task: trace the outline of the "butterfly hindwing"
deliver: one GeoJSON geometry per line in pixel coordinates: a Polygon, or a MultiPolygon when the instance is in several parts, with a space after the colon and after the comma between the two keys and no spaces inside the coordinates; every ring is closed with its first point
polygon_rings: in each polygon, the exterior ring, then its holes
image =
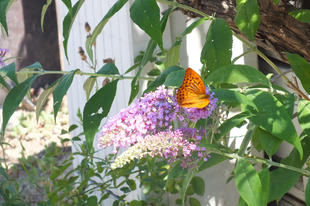
{"type": "Polygon", "coordinates": [[[183,83],[178,90],[177,95],[177,101],[179,105],[183,107],[187,107],[202,108],[208,105],[209,101],[209,95],[206,95],[205,85],[204,84],[201,78],[195,71],[190,68],[188,68],[185,73],[185,77],[184,78],[183,83]]]}

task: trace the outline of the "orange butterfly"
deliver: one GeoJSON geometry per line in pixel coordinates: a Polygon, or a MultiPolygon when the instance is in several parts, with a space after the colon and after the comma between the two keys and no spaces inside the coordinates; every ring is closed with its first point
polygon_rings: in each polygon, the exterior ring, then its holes
{"type": "Polygon", "coordinates": [[[210,95],[206,94],[206,91],[205,86],[200,76],[193,69],[189,68],[187,68],[183,82],[183,83],[178,90],[177,95],[177,101],[180,106],[183,107],[203,108],[207,106],[209,102],[210,95]]]}

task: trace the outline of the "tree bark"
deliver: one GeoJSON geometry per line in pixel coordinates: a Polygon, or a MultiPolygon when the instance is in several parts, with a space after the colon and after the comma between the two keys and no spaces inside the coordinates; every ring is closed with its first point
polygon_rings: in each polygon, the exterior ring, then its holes
{"type": "MultiPolygon", "coordinates": [[[[282,0],[278,5],[274,5],[272,0],[257,0],[260,8],[260,14],[261,22],[255,37],[255,43],[259,47],[272,52],[280,59],[285,62],[288,62],[286,56],[283,52],[287,52],[299,54],[309,62],[310,60],[310,24],[301,22],[289,15],[288,12],[299,9],[297,7],[292,5],[286,0],[282,0]]],[[[215,17],[225,19],[230,26],[232,30],[244,38],[248,39],[237,27],[234,21],[236,13],[236,0],[176,0],[181,4],[186,5],[201,11],[209,15],[215,14],[215,17]]],[[[190,17],[197,17],[200,16],[187,10],[181,10],[182,12],[190,17]]]]}

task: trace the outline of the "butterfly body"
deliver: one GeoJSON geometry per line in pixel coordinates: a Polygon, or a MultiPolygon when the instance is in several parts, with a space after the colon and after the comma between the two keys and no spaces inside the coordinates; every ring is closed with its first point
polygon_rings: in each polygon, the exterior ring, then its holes
{"type": "Polygon", "coordinates": [[[201,78],[193,69],[189,68],[187,68],[183,82],[183,83],[178,90],[177,95],[177,101],[180,106],[183,107],[203,108],[207,106],[209,102],[210,95],[206,94],[206,91],[205,86],[201,78]]]}

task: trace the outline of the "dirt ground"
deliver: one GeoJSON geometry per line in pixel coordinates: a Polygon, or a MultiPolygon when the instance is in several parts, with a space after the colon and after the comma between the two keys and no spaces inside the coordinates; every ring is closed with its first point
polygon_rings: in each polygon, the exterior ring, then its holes
{"type": "MultiPolygon", "coordinates": [[[[19,110],[14,113],[7,127],[4,141],[10,145],[4,145],[5,152],[6,164],[11,168],[8,173],[10,178],[16,179],[20,185],[20,191],[23,190],[22,197],[24,200],[32,205],[37,205],[36,202],[46,200],[46,193],[44,189],[46,185],[48,177],[38,166],[37,159],[43,160],[45,153],[45,149],[50,146],[55,146],[55,143],[62,148],[61,155],[57,156],[56,160],[56,164],[59,164],[70,157],[71,153],[71,142],[69,141],[63,144],[61,143],[61,139],[69,138],[69,134],[61,135],[62,130],[68,130],[69,126],[69,121],[68,110],[65,106],[58,112],[56,124],[53,119],[53,114],[43,111],[37,124],[35,113],[34,111],[19,110]],[[31,167],[27,167],[32,177],[38,179],[33,179],[31,180],[20,163],[21,161],[26,162],[31,167]],[[32,166],[37,169],[32,170],[32,166]]],[[[3,151],[0,147],[0,160],[3,166],[4,162],[3,156],[3,151]]]]}

